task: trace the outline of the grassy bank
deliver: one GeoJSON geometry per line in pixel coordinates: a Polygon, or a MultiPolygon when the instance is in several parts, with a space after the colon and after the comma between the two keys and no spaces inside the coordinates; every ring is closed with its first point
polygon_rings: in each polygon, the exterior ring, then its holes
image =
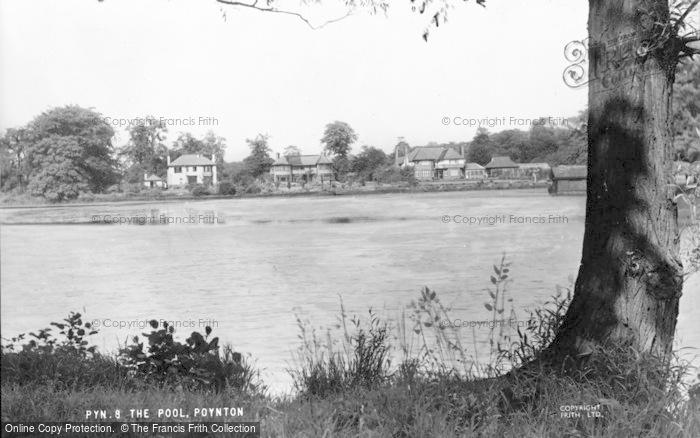
{"type": "Polygon", "coordinates": [[[439,323],[449,318],[450,309],[443,306],[435,292],[425,288],[393,325],[371,312],[364,317],[348,316],[341,305],[339,333],[317,332],[310,323],[299,320],[301,342],[290,371],[296,391],[283,397],[270,395],[254,365],[230,348],[221,346],[208,327],[203,334],[194,332],[182,341],[171,327],[152,322],[152,332],[133,338],[116,357],[100,355],[88,342],[95,330],[77,313],[40,331],[6,340],[2,354],[2,421],[77,421],[86,419],[86,411],[102,411],[114,417],[119,409],[121,421],[132,421],[130,409],[150,410],[150,421],[182,421],[166,408],[189,415],[188,421],[261,421],[262,436],[287,437],[469,437],[587,437],[598,436],[633,437],[700,437],[700,387],[685,384],[689,366],[679,360],[663,361],[619,345],[591,357],[574,369],[552,367],[514,371],[539,353],[554,335],[571,298],[567,288],[558,288],[556,296],[528,314],[526,326],[516,330],[504,322],[516,320],[515,314],[503,319],[509,305],[508,266],[504,259],[495,271],[484,308],[491,328],[489,361],[478,363],[464,340],[470,338],[468,329],[439,323]],[[242,408],[243,416],[235,409],[233,414],[194,416],[198,408],[242,408]]]}

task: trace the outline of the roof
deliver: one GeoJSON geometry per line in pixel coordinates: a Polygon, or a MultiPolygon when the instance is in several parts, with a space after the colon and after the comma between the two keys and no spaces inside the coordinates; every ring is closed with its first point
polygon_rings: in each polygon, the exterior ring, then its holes
{"type": "Polygon", "coordinates": [[[202,155],[182,155],[168,165],[170,166],[187,166],[206,165],[211,166],[216,164],[210,160],[202,155]]]}
{"type": "Polygon", "coordinates": [[[287,161],[287,157],[283,156],[282,156],[277,159],[277,160],[273,162],[272,166],[279,165],[288,165],[291,164],[287,161]]]}
{"type": "Polygon", "coordinates": [[[415,149],[410,156],[408,161],[416,161],[431,160],[435,161],[439,160],[445,151],[445,148],[441,147],[420,147],[415,149]]]}
{"type": "Polygon", "coordinates": [[[297,155],[283,156],[277,159],[273,164],[274,165],[310,166],[312,166],[319,164],[332,164],[332,162],[329,158],[322,154],[318,154],[314,155],[297,155]]]}
{"type": "Polygon", "coordinates": [[[466,163],[465,166],[465,170],[484,170],[485,168],[477,163],[466,163]]]}
{"type": "Polygon", "coordinates": [[[145,182],[146,181],[162,181],[164,180],[156,175],[151,175],[150,177],[146,178],[145,182]]]}
{"type": "Polygon", "coordinates": [[[563,165],[552,168],[552,178],[557,180],[564,179],[586,179],[587,175],[587,167],[583,165],[563,165]]]}
{"type": "Polygon", "coordinates": [[[513,162],[508,156],[498,156],[492,158],[490,162],[485,165],[485,169],[504,168],[518,168],[519,166],[518,164],[513,162]]]}
{"type": "Polygon", "coordinates": [[[444,155],[439,159],[443,160],[447,160],[452,159],[450,160],[459,159],[464,159],[464,157],[460,155],[461,154],[455,151],[455,150],[451,148],[447,148],[447,150],[444,155]]]}

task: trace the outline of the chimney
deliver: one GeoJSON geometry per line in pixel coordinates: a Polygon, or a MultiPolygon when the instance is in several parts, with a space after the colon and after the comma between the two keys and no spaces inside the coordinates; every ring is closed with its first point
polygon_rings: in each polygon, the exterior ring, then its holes
{"type": "Polygon", "coordinates": [[[144,180],[145,182],[148,178],[148,174],[146,173],[144,173],[144,180]]]}
{"type": "Polygon", "coordinates": [[[278,151],[277,155],[277,159],[281,158],[280,157],[280,153],[278,151]]]}
{"type": "Polygon", "coordinates": [[[169,167],[170,163],[170,157],[168,153],[167,158],[167,164],[169,167]]]}
{"type": "Polygon", "coordinates": [[[461,155],[464,159],[465,157],[464,144],[462,143],[460,146],[461,151],[461,155]]]}

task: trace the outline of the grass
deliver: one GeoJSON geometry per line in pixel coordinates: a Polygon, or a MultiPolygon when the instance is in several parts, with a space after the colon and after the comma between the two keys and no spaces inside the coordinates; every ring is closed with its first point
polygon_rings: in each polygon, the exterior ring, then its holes
{"type": "MultiPolygon", "coordinates": [[[[551,339],[571,298],[567,288],[558,288],[556,297],[529,313],[531,324],[515,333],[492,330],[489,336],[493,350],[489,363],[478,364],[461,340],[467,338],[458,328],[436,324],[451,311],[442,305],[436,292],[426,288],[393,325],[371,311],[364,317],[348,317],[341,301],[340,334],[320,333],[307,321],[298,320],[301,343],[290,372],[294,380],[295,393],[281,397],[271,396],[257,378],[256,370],[231,349],[219,348],[216,338],[190,336],[184,344],[167,328],[154,327],[148,348],[138,348],[138,339],[118,357],[106,357],[90,351],[84,342],[89,333],[60,341],[44,330],[34,334],[34,345],[21,350],[2,348],[2,421],[84,421],[87,411],[105,410],[111,415],[119,408],[124,419],[130,409],[149,409],[152,421],[176,421],[180,418],[157,417],[158,409],[180,408],[194,420],[261,421],[262,436],[293,437],[692,437],[700,437],[700,386],[686,384],[690,366],[677,357],[667,362],[618,345],[589,358],[574,369],[536,368],[515,369],[535,356],[551,339]],[[194,418],[195,408],[242,407],[243,416],[194,418]],[[206,381],[207,370],[223,370],[223,385],[206,381]]],[[[504,258],[496,270],[486,307],[490,318],[501,319],[506,305],[507,264],[504,258]]],[[[83,327],[80,315],[72,314],[62,326],[64,338],[70,329],[83,327]]],[[[17,337],[11,342],[18,345],[25,340],[17,337]]]]}

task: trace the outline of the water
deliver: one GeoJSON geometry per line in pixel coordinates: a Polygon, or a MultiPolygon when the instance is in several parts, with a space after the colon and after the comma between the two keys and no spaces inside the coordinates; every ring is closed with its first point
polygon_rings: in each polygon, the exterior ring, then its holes
{"type": "MultiPolygon", "coordinates": [[[[509,294],[518,315],[554,294],[556,284],[567,285],[579,267],[584,223],[585,197],[551,197],[542,190],[493,191],[296,198],[269,198],[2,210],[1,241],[2,332],[4,338],[42,328],[67,316],[70,311],[80,311],[102,326],[94,341],[105,351],[114,351],[128,338],[143,333],[145,322],[153,318],[174,321],[182,337],[209,324],[217,337],[257,360],[266,382],[277,392],[290,389],[291,379],[285,371],[292,362],[292,353],[300,344],[296,317],[310,320],[317,328],[336,325],[342,298],[347,314],[366,313],[370,307],[390,318],[419,295],[422,285],[436,290],[443,303],[453,307],[453,319],[487,321],[491,314],[484,308],[492,267],[505,252],[512,262],[509,294]],[[454,216],[500,218],[495,225],[455,223],[454,216]],[[125,221],[134,216],[131,223],[105,225],[105,220],[125,221]]],[[[700,346],[697,275],[686,287],[679,319],[679,337],[686,346],[700,346]]],[[[487,339],[488,327],[474,329],[480,343],[487,339]]]]}

